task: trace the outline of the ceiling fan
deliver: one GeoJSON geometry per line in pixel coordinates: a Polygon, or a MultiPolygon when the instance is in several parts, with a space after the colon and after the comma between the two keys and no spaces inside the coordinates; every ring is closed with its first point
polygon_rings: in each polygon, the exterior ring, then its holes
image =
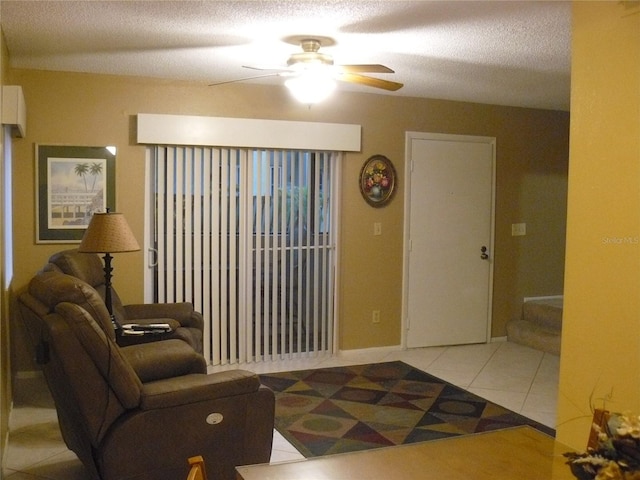
{"type": "Polygon", "coordinates": [[[295,43],[300,45],[302,52],[292,53],[287,62],[287,67],[275,66],[251,66],[243,65],[243,68],[265,71],[273,71],[271,73],[211,84],[210,86],[225,84],[272,76],[290,77],[285,84],[293,93],[304,96],[300,100],[306,103],[315,103],[320,100],[315,97],[325,97],[332,91],[335,84],[335,80],[378,88],[390,91],[395,91],[401,88],[404,84],[365,75],[361,73],[395,73],[392,69],[383,65],[375,64],[334,65],[333,56],[318,51],[323,46],[335,45],[335,41],[328,37],[319,37],[297,36],[284,39],[289,43],[295,43]],[[303,89],[305,93],[301,93],[303,89]]]}

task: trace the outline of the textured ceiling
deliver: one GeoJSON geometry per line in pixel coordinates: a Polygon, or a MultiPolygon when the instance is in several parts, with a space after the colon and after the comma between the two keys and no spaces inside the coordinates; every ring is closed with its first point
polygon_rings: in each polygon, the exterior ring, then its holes
{"type": "MultiPolygon", "coordinates": [[[[391,67],[397,73],[371,75],[403,83],[404,87],[395,93],[340,82],[339,89],[399,96],[424,97],[526,107],[568,110],[570,86],[570,40],[571,6],[567,1],[357,1],[305,0],[225,1],[99,1],[22,1],[1,0],[0,19],[10,54],[11,67],[21,68],[115,74],[197,81],[206,84],[242,78],[262,73],[241,67],[245,65],[286,65],[286,59],[300,48],[283,40],[294,35],[327,36],[335,39],[335,44],[320,51],[333,55],[336,64],[377,63],[391,67]]],[[[281,77],[248,80],[253,83],[282,84],[281,77]]],[[[228,88],[221,85],[210,88],[228,88]]]]}

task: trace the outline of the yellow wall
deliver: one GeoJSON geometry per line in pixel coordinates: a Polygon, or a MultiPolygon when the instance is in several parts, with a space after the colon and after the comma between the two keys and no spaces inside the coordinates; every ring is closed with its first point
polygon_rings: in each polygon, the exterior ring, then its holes
{"type": "MultiPolygon", "coordinates": [[[[505,336],[505,322],[518,316],[522,296],[562,294],[568,147],[568,113],[358,93],[340,93],[328,102],[309,108],[293,102],[283,88],[240,84],[212,87],[190,83],[70,73],[12,70],[11,81],[24,87],[29,117],[28,137],[15,142],[15,211],[16,288],[22,288],[52,253],[66,245],[34,245],[34,144],[117,145],[117,209],[125,214],[138,238],[142,240],[144,148],[135,144],[135,116],[138,112],[262,118],[362,124],[363,131],[362,153],[347,155],[344,163],[342,192],[339,349],[355,349],[401,344],[401,309],[404,143],[406,131],[436,132],[497,137],[497,209],[493,336],[505,336]],[[365,159],[374,154],[384,154],[393,161],[400,177],[399,190],[391,204],[378,210],[367,205],[358,192],[358,174],[365,159]],[[516,222],[528,222],[527,237],[510,237],[510,224],[516,222]],[[372,309],[381,310],[381,324],[371,325],[372,309]],[[373,237],[373,222],[383,223],[383,236],[373,237]]],[[[125,302],[142,301],[143,252],[115,256],[114,284],[125,302]]],[[[17,338],[15,357],[23,351],[17,338]]]]}
{"type": "MultiPolygon", "coordinates": [[[[4,197],[4,188],[0,188],[0,306],[0,452],[5,452],[8,432],[8,420],[11,403],[10,365],[9,360],[9,288],[4,279],[5,262],[4,253],[5,248],[4,211],[5,206],[4,197]]],[[[6,68],[8,56],[4,37],[0,31],[0,89],[5,83],[6,68]]],[[[0,181],[2,183],[5,175],[4,164],[4,137],[0,133],[0,181]]],[[[0,455],[0,478],[2,475],[3,459],[0,455]]],[[[2,101],[0,96],[0,112],[2,108],[2,101]]]]}
{"type": "Polygon", "coordinates": [[[640,7],[637,2],[574,2],[573,15],[571,126],[565,292],[558,420],[558,439],[577,448],[584,448],[590,426],[592,407],[605,407],[615,411],[640,411],[640,7]]]}

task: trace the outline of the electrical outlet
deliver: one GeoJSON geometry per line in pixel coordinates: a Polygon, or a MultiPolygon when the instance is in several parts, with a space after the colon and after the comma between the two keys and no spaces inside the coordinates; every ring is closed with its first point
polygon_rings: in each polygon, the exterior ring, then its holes
{"type": "Polygon", "coordinates": [[[380,312],[379,310],[376,310],[372,311],[372,323],[377,324],[375,323],[380,323],[380,312]]]}

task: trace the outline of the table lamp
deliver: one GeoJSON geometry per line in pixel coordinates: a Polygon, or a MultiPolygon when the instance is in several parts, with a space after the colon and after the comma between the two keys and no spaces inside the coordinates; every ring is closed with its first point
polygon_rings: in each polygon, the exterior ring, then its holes
{"type": "Polygon", "coordinates": [[[87,253],[104,253],[105,293],[105,304],[117,333],[122,329],[116,320],[113,312],[111,286],[112,271],[111,262],[112,258],[111,253],[131,252],[141,250],[123,214],[112,212],[107,211],[103,213],[94,213],[77,251],[87,253]]]}

